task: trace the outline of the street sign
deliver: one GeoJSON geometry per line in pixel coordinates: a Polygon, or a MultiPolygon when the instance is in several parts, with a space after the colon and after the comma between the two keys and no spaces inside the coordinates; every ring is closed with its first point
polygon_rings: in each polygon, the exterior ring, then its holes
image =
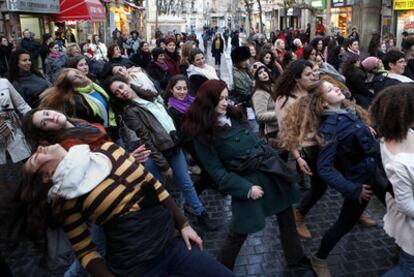
{"type": "Polygon", "coordinates": [[[407,10],[414,9],[414,0],[394,0],[394,10],[407,10]]]}
{"type": "Polygon", "coordinates": [[[58,0],[7,0],[6,2],[6,6],[8,11],[17,12],[28,12],[52,14],[59,14],[60,12],[60,1],[58,0]]]}

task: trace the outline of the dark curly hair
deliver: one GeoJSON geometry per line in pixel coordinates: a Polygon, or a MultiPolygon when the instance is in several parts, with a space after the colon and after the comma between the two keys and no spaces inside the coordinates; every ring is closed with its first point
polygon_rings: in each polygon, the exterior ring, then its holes
{"type": "MultiPolygon", "coordinates": [[[[9,65],[9,69],[8,73],[7,78],[11,83],[14,81],[19,81],[19,76],[20,76],[19,72],[20,70],[18,66],[19,59],[21,55],[26,54],[30,56],[32,54],[26,50],[21,48],[14,51],[12,52],[10,56],[9,65]]],[[[38,71],[35,68],[34,62],[32,60],[30,71],[35,74],[43,78],[44,78],[42,74],[38,71]]]]}
{"type": "Polygon", "coordinates": [[[290,64],[283,73],[277,80],[272,95],[273,100],[275,101],[279,98],[286,97],[286,102],[288,97],[294,97],[293,93],[295,88],[297,84],[297,80],[301,78],[301,75],[307,66],[308,67],[313,68],[313,64],[306,60],[301,59],[290,64]]]}
{"type": "Polygon", "coordinates": [[[370,115],[373,123],[377,130],[379,136],[384,138],[386,140],[392,140],[401,141],[405,139],[409,130],[414,125],[414,84],[400,84],[388,87],[381,91],[374,99],[369,109],[370,115]]]}

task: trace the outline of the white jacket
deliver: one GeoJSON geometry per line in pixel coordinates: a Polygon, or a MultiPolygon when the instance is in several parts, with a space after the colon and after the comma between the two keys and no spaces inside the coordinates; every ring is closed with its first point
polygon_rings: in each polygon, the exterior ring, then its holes
{"type": "Polygon", "coordinates": [[[108,61],[107,54],[107,48],[105,44],[101,42],[98,42],[98,45],[96,44],[91,43],[90,46],[90,47],[94,54],[93,57],[93,59],[100,60],[108,61]]]}
{"type": "MultiPolygon", "coordinates": [[[[0,164],[6,164],[6,151],[10,156],[14,164],[30,156],[31,152],[30,148],[26,142],[24,135],[19,124],[17,124],[10,118],[5,119],[3,128],[8,127],[11,131],[11,135],[4,137],[0,132],[0,164]]],[[[16,117],[24,115],[27,112],[31,110],[31,108],[8,80],[1,78],[0,81],[0,116],[4,119],[7,113],[15,115],[16,117]]]]}
{"type": "Polygon", "coordinates": [[[384,229],[389,236],[394,238],[396,242],[407,254],[414,255],[414,132],[410,129],[408,133],[407,138],[398,145],[398,153],[395,155],[388,150],[384,142],[381,142],[381,153],[383,165],[388,178],[392,185],[394,193],[394,199],[388,192],[386,196],[387,211],[384,217],[384,229]]]}

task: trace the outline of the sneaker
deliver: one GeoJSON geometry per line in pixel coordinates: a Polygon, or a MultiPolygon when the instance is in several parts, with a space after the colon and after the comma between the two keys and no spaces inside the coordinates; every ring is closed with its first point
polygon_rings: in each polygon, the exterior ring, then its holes
{"type": "Polygon", "coordinates": [[[369,214],[363,213],[360,217],[358,221],[360,224],[366,227],[370,227],[378,225],[377,224],[377,222],[368,215],[369,214]]]}
{"type": "Polygon", "coordinates": [[[210,218],[205,210],[202,214],[197,216],[198,223],[207,230],[210,231],[215,231],[219,229],[219,225],[214,223],[210,218]]]}

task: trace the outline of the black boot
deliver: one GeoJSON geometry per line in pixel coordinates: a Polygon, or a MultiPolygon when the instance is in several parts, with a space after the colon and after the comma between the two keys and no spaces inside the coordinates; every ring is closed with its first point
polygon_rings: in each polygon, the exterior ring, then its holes
{"type": "Polygon", "coordinates": [[[8,277],[12,277],[13,276],[11,271],[9,267],[2,256],[0,252],[0,276],[8,277]]]}
{"type": "Polygon", "coordinates": [[[239,234],[231,232],[229,232],[224,242],[224,244],[220,251],[220,252],[217,258],[219,262],[220,262],[225,266],[231,270],[235,269],[234,268],[235,262],[241,248],[243,244],[247,237],[247,234],[239,234]]]}
{"type": "Polygon", "coordinates": [[[197,216],[198,223],[203,227],[209,231],[215,231],[219,229],[219,225],[213,222],[209,216],[208,215],[206,211],[203,211],[202,214],[197,216]]]}

